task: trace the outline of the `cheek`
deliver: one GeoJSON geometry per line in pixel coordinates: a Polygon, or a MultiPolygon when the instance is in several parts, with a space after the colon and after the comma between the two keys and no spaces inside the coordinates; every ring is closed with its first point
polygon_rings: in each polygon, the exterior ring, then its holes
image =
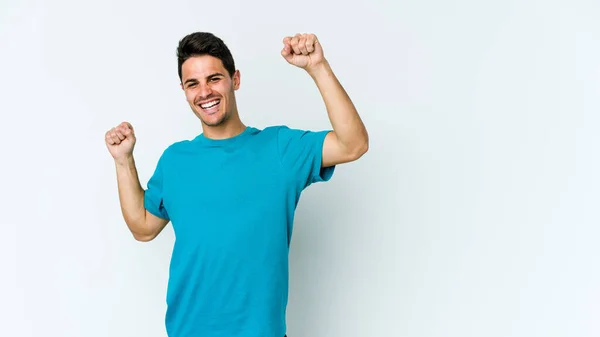
{"type": "Polygon", "coordinates": [[[193,93],[194,92],[188,91],[184,94],[186,95],[186,100],[187,100],[189,104],[193,105],[194,103],[194,97],[195,97],[193,93]]]}

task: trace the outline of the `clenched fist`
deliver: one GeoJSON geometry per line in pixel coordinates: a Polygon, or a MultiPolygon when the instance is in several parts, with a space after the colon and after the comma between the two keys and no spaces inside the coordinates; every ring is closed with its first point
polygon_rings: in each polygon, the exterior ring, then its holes
{"type": "Polygon", "coordinates": [[[291,64],[309,71],[313,68],[324,63],[325,60],[322,48],[317,38],[314,34],[297,34],[293,37],[289,36],[284,38],[283,41],[284,46],[281,52],[282,55],[287,62],[291,64]]]}
{"type": "Polygon", "coordinates": [[[105,139],[106,144],[110,153],[115,160],[124,160],[131,156],[135,145],[136,140],[133,128],[130,123],[126,122],[122,122],[122,123],[106,132],[105,139]]]}

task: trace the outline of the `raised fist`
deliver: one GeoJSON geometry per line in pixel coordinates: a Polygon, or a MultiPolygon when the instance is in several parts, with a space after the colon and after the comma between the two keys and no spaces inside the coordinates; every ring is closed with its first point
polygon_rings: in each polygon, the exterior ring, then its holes
{"type": "Polygon", "coordinates": [[[281,54],[287,62],[298,67],[308,70],[314,67],[318,66],[324,62],[324,55],[323,50],[315,34],[299,34],[299,33],[293,36],[288,36],[283,39],[283,43],[284,45],[281,54]]]}
{"type": "Polygon", "coordinates": [[[106,144],[109,151],[112,156],[115,160],[122,160],[126,159],[131,156],[135,145],[136,140],[133,128],[130,123],[126,122],[122,122],[122,123],[106,132],[105,139],[106,144]]]}

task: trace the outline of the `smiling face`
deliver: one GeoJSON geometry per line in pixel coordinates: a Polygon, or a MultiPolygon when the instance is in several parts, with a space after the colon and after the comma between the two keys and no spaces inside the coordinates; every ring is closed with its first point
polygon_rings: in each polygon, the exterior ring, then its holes
{"type": "Polygon", "coordinates": [[[189,57],[182,65],[182,82],[181,86],[185,93],[186,99],[192,110],[200,119],[205,127],[215,127],[224,126],[232,117],[237,118],[237,109],[234,91],[238,89],[240,84],[240,75],[237,69],[231,77],[220,59],[209,55],[189,57]]]}

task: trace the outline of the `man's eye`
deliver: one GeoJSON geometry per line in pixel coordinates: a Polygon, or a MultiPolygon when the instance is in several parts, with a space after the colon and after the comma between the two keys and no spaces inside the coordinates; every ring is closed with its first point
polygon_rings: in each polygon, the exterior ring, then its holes
{"type": "Polygon", "coordinates": [[[219,78],[212,78],[211,81],[213,82],[215,82],[221,79],[219,78]]]}

